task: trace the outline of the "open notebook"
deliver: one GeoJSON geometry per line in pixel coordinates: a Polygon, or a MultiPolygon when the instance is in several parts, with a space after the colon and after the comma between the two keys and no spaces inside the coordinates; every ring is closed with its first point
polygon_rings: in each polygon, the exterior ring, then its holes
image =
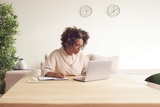
{"type": "Polygon", "coordinates": [[[73,79],[79,81],[83,82],[92,81],[106,79],[110,77],[111,67],[112,61],[101,60],[98,60],[94,61],[89,61],[88,63],[88,67],[86,72],[86,76],[84,77],[77,77],[73,79]]]}

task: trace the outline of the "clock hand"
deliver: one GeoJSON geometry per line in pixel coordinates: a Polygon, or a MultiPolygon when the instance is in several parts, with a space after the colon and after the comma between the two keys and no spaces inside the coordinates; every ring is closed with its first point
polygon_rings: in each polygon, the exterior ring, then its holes
{"type": "Polygon", "coordinates": [[[87,12],[92,9],[88,9],[88,10],[85,11],[87,12]]]}
{"type": "Polygon", "coordinates": [[[87,11],[87,5],[86,7],[86,13],[87,11]]]}
{"type": "Polygon", "coordinates": [[[115,5],[113,8],[113,11],[115,11],[115,5]]]}
{"type": "Polygon", "coordinates": [[[115,12],[118,8],[116,8],[116,9],[111,12],[111,13],[115,12]]]}
{"type": "Polygon", "coordinates": [[[87,12],[91,10],[92,9],[88,9],[88,11],[86,7],[86,17],[87,15],[88,17],[87,12]]]}

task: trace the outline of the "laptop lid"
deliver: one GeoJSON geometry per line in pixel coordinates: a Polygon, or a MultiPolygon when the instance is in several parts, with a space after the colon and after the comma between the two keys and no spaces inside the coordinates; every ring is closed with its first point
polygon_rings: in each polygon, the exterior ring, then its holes
{"type": "Polygon", "coordinates": [[[105,79],[109,78],[111,70],[111,67],[112,61],[100,60],[93,60],[95,61],[90,61],[89,60],[87,69],[86,74],[87,75],[83,78],[78,79],[80,78],[74,78],[74,80],[83,81],[83,82],[86,81],[92,81],[105,79]]]}

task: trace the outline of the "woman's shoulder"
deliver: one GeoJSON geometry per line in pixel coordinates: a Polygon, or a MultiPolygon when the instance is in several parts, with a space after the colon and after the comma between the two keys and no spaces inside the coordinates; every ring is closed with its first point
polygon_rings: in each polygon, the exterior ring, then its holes
{"type": "Polygon", "coordinates": [[[60,49],[56,49],[54,50],[49,54],[52,55],[58,55],[60,51],[60,49]]]}
{"type": "Polygon", "coordinates": [[[81,51],[77,54],[80,55],[78,56],[85,57],[85,53],[84,55],[83,51],[81,51]]]}

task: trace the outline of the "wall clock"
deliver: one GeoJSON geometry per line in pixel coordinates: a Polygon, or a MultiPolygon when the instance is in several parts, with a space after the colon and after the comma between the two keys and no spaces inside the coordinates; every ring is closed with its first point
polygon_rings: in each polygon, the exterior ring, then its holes
{"type": "Polygon", "coordinates": [[[81,16],[85,18],[90,16],[91,15],[93,11],[91,7],[87,5],[85,5],[80,8],[80,12],[81,16]]]}
{"type": "Polygon", "coordinates": [[[110,17],[114,17],[119,15],[120,14],[120,10],[119,6],[115,5],[111,5],[109,6],[107,12],[108,10],[108,14],[110,17]]]}

